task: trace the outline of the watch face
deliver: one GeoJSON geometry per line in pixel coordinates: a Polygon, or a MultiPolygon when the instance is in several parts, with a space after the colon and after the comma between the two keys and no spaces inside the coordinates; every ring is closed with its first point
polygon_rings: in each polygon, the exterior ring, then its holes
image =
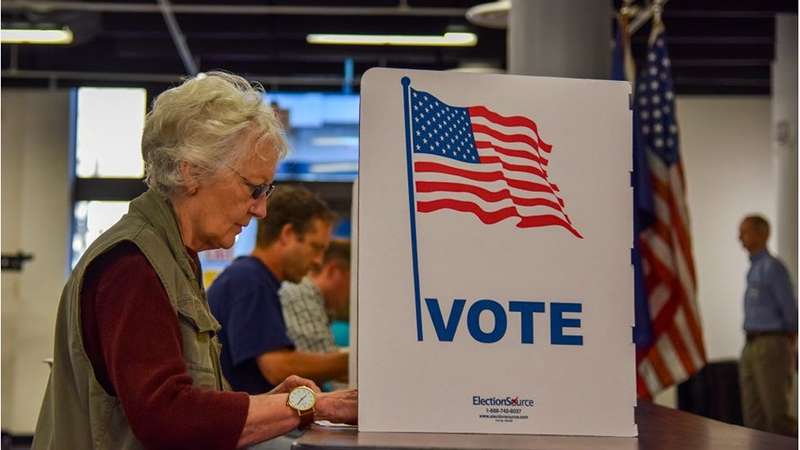
{"type": "Polygon", "coordinates": [[[292,390],[289,395],[288,401],[290,405],[298,410],[303,411],[313,408],[315,401],[315,395],[311,389],[306,387],[299,387],[292,390]]]}

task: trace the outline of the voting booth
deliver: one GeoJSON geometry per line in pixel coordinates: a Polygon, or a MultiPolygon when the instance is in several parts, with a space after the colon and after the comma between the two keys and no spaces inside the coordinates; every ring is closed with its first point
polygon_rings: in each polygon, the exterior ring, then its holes
{"type": "Polygon", "coordinates": [[[359,431],[536,434],[635,436],[635,348],[632,341],[633,307],[631,149],[630,85],[624,82],[371,68],[361,80],[357,250],[359,431]]]}

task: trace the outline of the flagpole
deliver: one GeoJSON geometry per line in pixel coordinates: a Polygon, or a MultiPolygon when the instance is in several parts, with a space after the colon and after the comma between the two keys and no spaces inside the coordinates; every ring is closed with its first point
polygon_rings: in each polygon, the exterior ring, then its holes
{"type": "Polygon", "coordinates": [[[418,255],[416,233],[416,207],[414,199],[413,156],[413,151],[411,141],[411,133],[410,112],[409,97],[410,77],[402,77],[401,82],[403,88],[404,110],[405,135],[407,167],[409,207],[410,227],[412,250],[412,256],[415,302],[415,307],[417,331],[417,341],[423,341],[421,310],[421,304],[419,282],[418,255]]]}

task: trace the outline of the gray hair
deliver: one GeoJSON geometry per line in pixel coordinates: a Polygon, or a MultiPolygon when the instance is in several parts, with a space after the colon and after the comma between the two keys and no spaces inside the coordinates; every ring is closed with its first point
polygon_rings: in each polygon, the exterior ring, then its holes
{"type": "Polygon", "coordinates": [[[186,183],[179,170],[181,161],[193,165],[195,175],[199,178],[210,176],[226,165],[231,164],[244,155],[246,147],[238,144],[244,136],[253,137],[255,145],[270,144],[270,155],[259,154],[260,158],[284,157],[287,151],[283,127],[273,110],[263,99],[264,88],[259,84],[252,85],[242,77],[222,72],[209,72],[190,79],[158,96],[146,117],[142,140],[142,154],[145,165],[145,181],[149,187],[167,195],[172,194],[186,183]]]}

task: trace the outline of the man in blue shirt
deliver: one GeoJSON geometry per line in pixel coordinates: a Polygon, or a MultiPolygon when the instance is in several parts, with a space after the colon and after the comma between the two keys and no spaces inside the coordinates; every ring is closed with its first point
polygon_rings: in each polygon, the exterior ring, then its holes
{"type": "Polygon", "coordinates": [[[789,415],[789,397],[792,376],[796,369],[796,340],[798,325],[797,299],[787,270],[780,260],[768,253],[766,246],[770,231],[768,222],[761,216],[754,215],[746,217],[741,223],[739,239],[750,256],[751,266],[747,274],[747,286],[744,298],[744,328],[746,335],[746,343],[740,359],[740,377],[743,418],[746,426],[785,435],[797,436],[797,420],[789,415]]]}
{"type": "Polygon", "coordinates": [[[212,312],[222,326],[219,337],[222,344],[221,361],[224,374],[235,390],[256,394],[269,391],[289,375],[295,374],[322,383],[328,380],[345,377],[348,369],[347,353],[330,354],[295,351],[294,344],[288,336],[278,293],[282,281],[298,282],[314,267],[319,265],[329,242],[334,215],[323,201],[307,190],[282,186],[268,201],[266,218],[259,221],[256,247],[251,255],[238,258],[216,278],[208,290],[208,299],[212,312]]]}

